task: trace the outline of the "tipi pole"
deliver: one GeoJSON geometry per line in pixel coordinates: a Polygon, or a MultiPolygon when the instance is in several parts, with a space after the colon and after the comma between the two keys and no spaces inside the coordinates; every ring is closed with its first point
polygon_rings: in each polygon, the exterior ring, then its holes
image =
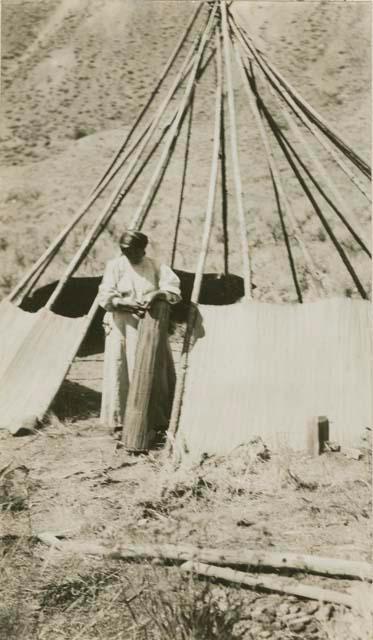
{"type": "Polygon", "coordinates": [[[124,141],[122,142],[114,156],[108,165],[103,175],[92,192],[93,194],[105,179],[124,150],[130,139],[134,131],[141,121],[154,99],[173,64],[181,50],[199,14],[203,5],[199,4],[195,9],[187,25],[185,30],[176,45],[164,67],[159,78],[148,99],[138,115],[124,141]]]}
{"type": "MultiPolygon", "coordinates": [[[[119,172],[128,159],[130,158],[152,126],[153,122],[152,118],[150,118],[140,134],[120,162],[107,177],[99,189],[98,195],[94,194],[95,198],[102,194],[108,184],[119,172]]],[[[192,53],[194,49],[193,46],[188,55],[189,64],[185,67],[183,66],[184,71],[182,74],[178,74],[178,82],[173,85],[174,89],[172,95],[170,90],[168,103],[172,98],[177,90],[189,75],[192,69],[193,63],[192,53]]],[[[199,40],[199,36],[196,37],[195,43],[199,40]]]]}
{"type": "Polygon", "coordinates": [[[217,68],[217,78],[216,101],[215,114],[214,137],[210,182],[202,242],[201,250],[197,264],[191,297],[192,304],[197,304],[201,288],[204,269],[207,256],[214,214],[214,210],[216,194],[217,180],[219,161],[221,122],[222,94],[222,66],[220,42],[220,36],[216,32],[217,68]]]}
{"type": "Polygon", "coordinates": [[[178,113],[172,125],[168,134],[168,138],[161,156],[146,190],[137,209],[132,221],[132,227],[140,228],[142,224],[159,183],[159,180],[168,162],[171,151],[175,140],[178,134],[184,116],[192,95],[195,81],[204,50],[209,40],[213,23],[217,9],[216,4],[211,12],[210,21],[202,37],[195,61],[187,86],[184,96],[179,108],[178,113]]]}
{"type": "Polygon", "coordinates": [[[267,119],[267,121],[293,171],[299,182],[304,192],[308,198],[325,229],[340,256],[354,283],[358,291],[363,299],[367,299],[368,297],[366,292],[348,257],[342,247],[325,217],[295,162],[289,150],[289,147],[295,156],[295,152],[284,134],[279,132],[277,125],[271,115],[264,106],[263,111],[267,119]],[[286,145],[284,141],[286,139],[286,145]]]}
{"type": "Polygon", "coordinates": [[[189,347],[197,315],[197,305],[201,288],[204,269],[207,255],[213,220],[216,193],[219,162],[219,154],[221,139],[221,115],[223,94],[222,87],[222,60],[220,40],[218,32],[216,38],[217,66],[217,81],[215,115],[214,138],[210,179],[208,197],[201,250],[199,256],[192,290],[190,307],[189,311],[181,356],[178,368],[178,372],[175,392],[168,434],[168,446],[170,446],[175,436],[178,427],[182,405],[187,371],[189,347]]]}
{"type": "Polygon", "coordinates": [[[226,139],[225,124],[224,86],[222,82],[221,88],[222,92],[221,123],[221,134],[220,157],[221,179],[221,195],[222,217],[223,247],[224,273],[228,276],[229,270],[229,244],[228,221],[228,200],[227,177],[226,139]]]}
{"type": "Polygon", "coordinates": [[[170,263],[170,264],[173,269],[175,261],[177,248],[178,237],[181,219],[181,215],[184,202],[184,198],[186,179],[190,148],[190,144],[192,127],[194,106],[194,90],[190,102],[188,125],[187,123],[186,139],[183,168],[178,209],[176,219],[170,263]]]}
{"type": "MultiPolygon", "coordinates": [[[[136,351],[133,378],[130,386],[126,409],[122,439],[126,447],[131,450],[141,450],[149,448],[151,441],[151,417],[154,413],[153,403],[159,401],[152,393],[157,362],[157,353],[165,339],[164,332],[167,328],[168,316],[168,304],[159,300],[145,317],[140,326],[136,351]]],[[[162,155],[138,209],[132,220],[132,227],[139,228],[146,214],[148,205],[157,187],[158,181],[167,163],[172,146],[193,93],[195,80],[205,47],[208,43],[217,7],[211,12],[211,22],[202,38],[194,67],[183,99],[180,105],[177,116],[170,130],[169,136],[162,155]]],[[[216,178],[219,150],[214,145],[214,159],[213,172],[216,186],[216,178]]],[[[210,193],[207,216],[211,227],[213,205],[210,193]]],[[[219,87],[219,102],[220,100],[220,85],[219,87]]]]}
{"type": "MultiPolygon", "coordinates": [[[[47,303],[46,308],[51,309],[55,303],[65,284],[82,262],[99,235],[103,230],[117,209],[126,192],[123,195],[123,186],[126,182],[146,145],[150,139],[163,114],[168,104],[167,98],[161,106],[151,128],[142,142],[130,164],[119,186],[111,197],[102,214],[100,214],[90,232],[68,266],[58,285],[47,303]]],[[[209,21],[203,34],[195,57],[190,77],[181,104],[183,108],[178,107],[176,117],[170,129],[168,137],[168,142],[162,156],[162,161],[166,155],[172,142],[189,99],[200,59],[207,41],[206,33],[209,33],[215,14],[216,9],[213,9],[210,15],[209,21]]],[[[138,214],[136,214],[131,221],[131,226],[139,226],[138,214]]],[[[189,65],[189,58],[185,61],[189,65]]]]}
{"type": "Polygon", "coordinates": [[[367,256],[368,255],[371,259],[372,255],[371,252],[361,238],[356,232],[343,215],[321,185],[316,179],[309,169],[301,159],[292,147],[293,152],[297,159],[299,163],[312,182],[316,188],[346,227],[367,256]]]}
{"type": "Polygon", "coordinates": [[[371,253],[365,243],[362,239],[364,235],[359,222],[353,211],[347,212],[342,195],[332,179],[312,149],[312,148],[304,136],[300,128],[297,124],[290,116],[286,109],[284,109],[278,96],[270,85],[271,92],[281,106],[281,110],[289,126],[296,136],[314,166],[324,180],[338,205],[334,205],[329,198],[330,204],[347,229],[348,229],[360,246],[369,257],[371,257],[371,253]],[[353,226],[348,222],[348,217],[352,218],[353,226]]]}
{"type": "MultiPolygon", "coordinates": [[[[302,112],[294,101],[290,96],[285,97],[279,87],[277,93],[273,87],[275,81],[272,76],[270,77],[264,71],[260,63],[256,60],[261,72],[263,76],[269,80],[268,84],[271,95],[275,98],[288,125],[297,137],[300,143],[314,166],[326,183],[335,199],[338,203],[338,207],[325,195],[326,198],[330,205],[364,251],[371,257],[371,253],[362,239],[363,232],[357,219],[351,210],[347,214],[343,199],[338,189],[323,166],[314,153],[311,147],[305,138],[300,128],[284,107],[279,97],[279,93],[308,128],[308,123],[304,121],[304,117],[302,112]],[[348,221],[349,216],[353,219],[354,229],[348,221]]],[[[235,33],[243,49],[245,44],[238,30],[232,25],[235,33]]]]}
{"type": "MultiPolygon", "coordinates": [[[[288,83],[283,84],[281,89],[278,79],[278,74],[274,71],[272,66],[261,56],[248,36],[247,35],[245,42],[249,52],[254,58],[273,86],[276,90],[288,104],[293,111],[314,136],[335,162],[370,203],[372,201],[365,188],[354,174],[342,159],[340,159],[331,145],[320,133],[318,129],[314,124],[313,120],[309,120],[308,112],[293,99],[293,94],[287,90],[288,83]]],[[[240,31],[242,36],[242,28],[240,31]]]]}
{"type": "Polygon", "coordinates": [[[222,20],[221,25],[223,37],[223,46],[226,75],[230,124],[230,133],[231,151],[236,197],[236,202],[240,231],[241,247],[243,270],[243,275],[245,291],[245,296],[248,300],[252,300],[252,280],[251,267],[248,246],[248,237],[243,204],[242,189],[238,151],[237,136],[236,119],[230,53],[230,40],[228,31],[227,20],[226,5],[224,0],[220,0],[221,16],[222,20]]]}
{"type": "MultiPolygon", "coordinates": [[[[131,169],[126,172],[120,183],[117,187],[106,208],[110,208],[118,196],[141,154],[160,122],[175,92],[185,77],[190,71],[190,66],[193,60],[193,54],[201,34],[198,34],[193,43],[170,89],[155,115],[147,124],[136,140],[131,146],[124,159],[122,159],[121,166],[125,162],[140,145],[134,161],[130,164],[131,169]]],[[[60,233],[52,244],[42,255],[26,274],[9,296],[8,299],[13,302],[40,268],[39,276],[34,280],[33,285],[34,285],[57,252],[69,234],[93,204],[103,192],[110,181],[115,176],[112,175],[104,180],[98,190],[96,188],[82,206],[74,217],[60,233]]],[[[119,169],[117,167],[115,174],[119,169]]]]}
{"type": "Polygon", "coordinates": [[[295,99],[304,112],[307,114],[308,118],[314,122],[317,126],[342,152],[367,178],[371,178],[371,168],[351,147],[342,137],[298,92],[283,76],[273,63],[267,62],[265,56],[256,49],[252,39],[244,28],[240,27],[241,32],[245,33],[247,39],[263,61],[269,67],[280,82],[295,99]]]}
{"type": "MultiPolygon", "coordinates": [[[[130,182],[126,184],[121,193],[120,198],[115,207],[114,213],[122,200],[136,181],[138,176],[141,172],[156,149],[159,145],[176,115],[175,113],[168,124],[164,128],[158,141],[152,151],[148,154],[147,158],[143,163],[140,169],[130,182]]],[[[97,195],[97,197],[102,193],[111,179],[116,175],[123,165],[137,148],[150,128],[152,123],[151,120],[123,159],[122,159],[120,164],[106,181],[105,184],[100,187],[100,191],[97,195]]],[[[31,291],[55,256],[57,254],[60,247],[58,246],[46,259],[39,272],[28,284],[23,290],[22,295],[22,300],[31,291]]],[[[182,83],[189,74],[192,68],[193,59],[191,59],[183,76],[180,80],[179,85],[182,83]]],[[[94,239],[90,245],[92,246],[99,236],[101,231],[94,237],[94,239]]],[[[202,74],[208,64],[208,60],[201,71],[202,74]]]]}
{"type": "MultiPolygon", "coordinates": [[[[284,204],[285,212],[288,219],[291,225],[293,233],[303,254],[311,280],[312,285],[316,293],[320,295],[322,291],[322,286],[321,275],[316,266],[303,240],[301,231],[298,224],[291,205],[284,188],[274,155],[272,151],[266,131],[263,123],[261,114],[257,105],[253,92],[246,75],[244,65],[240,54],[236,44],[234,46],[238,66],[240,71],[243,85],[248,97],[249,105],[257,125],[265,150],[268,165],[275,189],[275,196],[277,191],[284,204]]],[[[298,294],[299,285],[295,276],[295,286],[298,294]]],[[[289,245],[290,254],[291,250],[289,245]]]]}

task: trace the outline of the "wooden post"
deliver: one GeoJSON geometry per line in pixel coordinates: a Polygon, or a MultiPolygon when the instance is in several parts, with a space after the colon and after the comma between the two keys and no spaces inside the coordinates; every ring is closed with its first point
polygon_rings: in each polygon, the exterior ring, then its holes
{"type": "Polygon", "coordinates": [[[323,453],[325,448],[325,444],[329,439],[329,421],[327,417],[323,416],[319,416],[318,421],[318,432],[319,450],[319,454],[323,453]]]}
{"type": "Polygon", "coordinates": [[[321,454],[324,450],[325,446],[325,442],[329,440],[329,422],[327,417],[323,416],[318,416],[320,417],[313,418],[309,421],[307,431],[307,451],[309,455],[316,456],[321,454]]]}
{"type": "Polygon", "coordinates": [[[163,300],[156,300],[140,323],[133,375],[130,386],[126,409],[122,437],[122,441],[127,449],[137,451],[141,451],[149,449],[153,435],[152,431],[155,427],[168,426],[153,423],[161,413],[163,402],[166,404],[163,413],[166,419],[170,417],[166,415],[170,408],[172,399],[166,397],[170,387],[167,368],[170,364],[167,355],[167,342],[169,315],[169,304],[163,300]]]}

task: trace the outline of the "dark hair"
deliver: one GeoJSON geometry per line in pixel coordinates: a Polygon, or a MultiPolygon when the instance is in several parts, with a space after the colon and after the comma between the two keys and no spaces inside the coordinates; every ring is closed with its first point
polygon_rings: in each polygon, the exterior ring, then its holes
{"type": "Polygon", "coordinates": [[[140,248],[145,249],[148,243],[148,237],[144,234],[138,231],[126,230],[121,236],[119,240],[119,244],[122,250],[131,247],[136,248],[140,248]]]}

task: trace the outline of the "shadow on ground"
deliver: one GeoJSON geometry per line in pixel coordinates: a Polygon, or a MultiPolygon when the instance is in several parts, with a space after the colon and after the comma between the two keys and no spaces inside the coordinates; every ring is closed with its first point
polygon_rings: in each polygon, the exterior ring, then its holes
{"type": "Polygon", "coordinates": [[[98,417],[100,411],[101,397],[100,393],[85,386],[71,381],[65,380],[62,385],[50,409],[60,420],[77,420],[86,419],[92,417],[98,417]]]}

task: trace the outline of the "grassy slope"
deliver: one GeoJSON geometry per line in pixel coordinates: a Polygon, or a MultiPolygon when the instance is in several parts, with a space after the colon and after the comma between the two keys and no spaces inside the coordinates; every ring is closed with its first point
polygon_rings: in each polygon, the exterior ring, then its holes
{"type": "MultiPolygon", "coordinates": [[[[189,2],[112,2],[67,0],[58,3],[50,2],[4,3],[3,28],[4,33],[2,146],[4,151],[3,186],[0,206],[4,234],[2,288],[6,293],[82,202],[148,95],[190,12],[189,2]],[[79,140],[73,139],[82,134],[91,134],[79,140]]],[[[369,86],[369,6],[365,3],[264,3],[237,3],[237,13],[247,20],[260,44],[303,95],[348,137],[362,155],[367,157],[370,128],[369,86]]],[[[294,292],[264,157],[239,81],[235,79],[243,184],[257,299],[294,300],[294,292]]],[[[193,270],[198,249],[195,238],[199,236],[206,203],[210,164],[214,95],[212,67],[200,82],[197,91],[177,266],[193,270]]],[[[343,295],[351,289],[350,278],[325,236],[319,222],[282,163],[286,184],[307,242],[320,268],[329,275],[327,293],[343,295]]],[[[185,127],[145,227],[153,237],[153,251],[168,260],[179,194],[186,131],[185,127]]],[[[369,237],[369,215],[363,199],[324,158],[342,193],[369,237]]],[[[369,287],[369,262],[332,214],[328,214],[365,284],[369,287]]],[[[114,237],[132,216],[158,154],[124,203],[114,225],[114,237]]],[[[239,245],[231,174],[229,180],[231,251],[230,271],[240,273],[239,245]]],[[[212,237],[208,269],[223,270],[220,216],[220,197],[216,207],[216,227],[212,237]]],[[[92,269],[100,269],[114,248],[107,233],[99,244],[92,269]]],[[[81,240],[85,230],[81,229],[48,277],[55,276],[81,240]]],[[[300,273],[304,262],[295,246],[300,273]]]]}

